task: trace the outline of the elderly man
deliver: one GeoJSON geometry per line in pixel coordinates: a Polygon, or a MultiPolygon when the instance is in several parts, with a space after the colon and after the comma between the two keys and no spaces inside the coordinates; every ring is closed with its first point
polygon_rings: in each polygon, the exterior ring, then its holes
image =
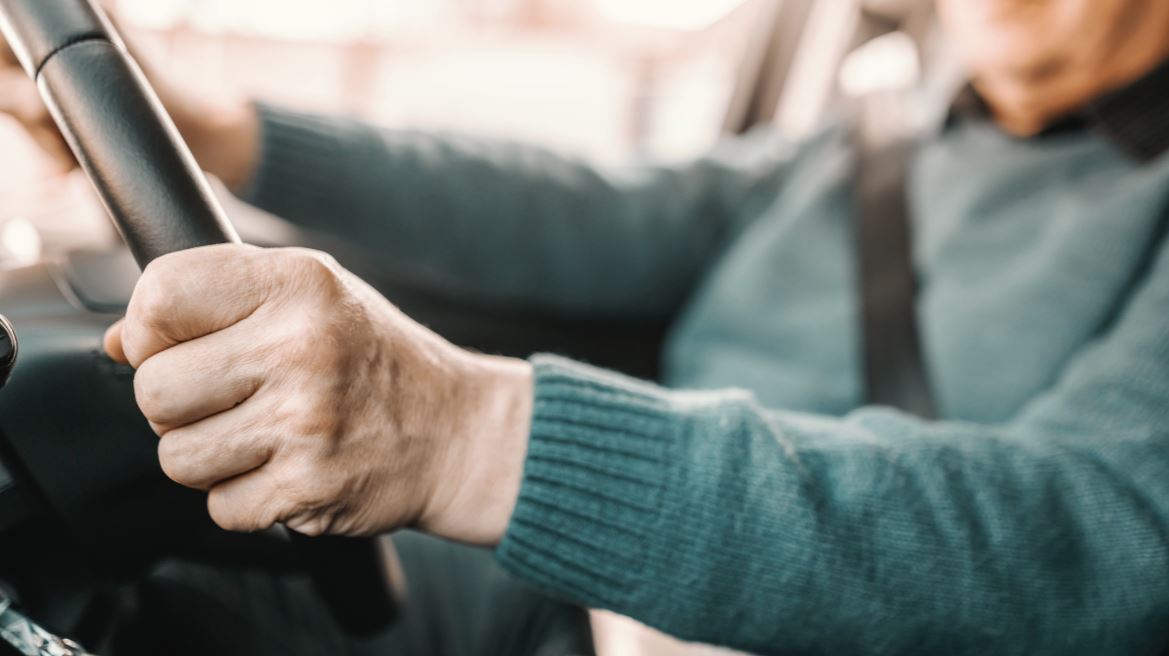
{"type": "Polygon", "coordinates": [[[210,516],[225,529],[251,531],[282,523],[300,532],[370,535],[410,526],[452,540],[491,547],[506,571],[558,598],[624,613],[677,636],[760,653],[1150,654],[1169,638],[1169,263],[1169,3],[1158,0],[939,0],[940,16],[964,56],[978,100],[914,150],[907,185],[915,232],[916,312],[939,417],[928,419],[865,404],[852,229],[852,138],[839,126],[795,148],[767,138],[731,145],[687,166],[602,170],[537,149],[371,127],[243,103],[214,108],[172,86],[164,95],[203,164],[256,205],[303,224],[330,230],[378,247],[386,258],[479,293],[577,316],[674,317],[663,388],[547,355],[523,361],[461,351],[410,320],[365,284],[317,252],[221,246],[167,256],[147,268],[124,319],[106,335],[108,354],[137,368],[137,402],[158,433],[161,466],[177,482],[208,491],[210,516]]]}

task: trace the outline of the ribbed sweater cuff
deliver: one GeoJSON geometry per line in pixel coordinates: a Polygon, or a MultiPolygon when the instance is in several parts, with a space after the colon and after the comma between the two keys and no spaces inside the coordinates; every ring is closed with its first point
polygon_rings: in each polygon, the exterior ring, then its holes
{"type": "Polygon", "coordinates": [[[336,179],[338,162],[343,161],[336,123],[331,119],[283,109],[262,103],[256,103],[261,128],[261,140],[259,161],[251,181],[239,194],[241,199],[259,208],[278,216],[290,217],[297,216],[320,205],[324,191],[332,186],[330,181],[336,179]]]}
{"type": "Polygon", "coordinates": [[[661,392],[643,383],[556,357],[538,356],[532,359],[536,374],[534,414],[521,491],[507,534],[497,549],[497,557],[506,569],[542,588],[593,607],[620,608],[635,594],[653,542],[649,537],[659,514],[666,485],[668,456],[676,429],[661,392]]]}

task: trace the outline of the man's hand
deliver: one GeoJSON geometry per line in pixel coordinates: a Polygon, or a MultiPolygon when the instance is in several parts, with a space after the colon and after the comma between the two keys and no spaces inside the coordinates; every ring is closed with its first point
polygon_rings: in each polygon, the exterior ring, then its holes
{"type": "Polygon", "coordinates": [[[50,158],[63,172],[72,169],[74,165],[74,158],[54,125],[48,112],[39,96],[35,85],[17,63],[15,57],[1,35],[0,37],[0,114],[6,114],[15,119],[50,158]]]}
{"type": "Polygon", "coordinates": [[[403,315],[374,290],[321,253],[300,249],[269,250],[225,244],[160,257],[146,269],[135,291],[125,319],[109,329],[104,343],[110,356],[136,367],[135,391],[140,408],[160,437],[159,458],[166,475],[183,485],[209,491],[208,509],[215,522],[228,530],[255,531],[280,523],[303,534],[370,535],[410,525],[453,539],[490,545],[502,538],[518,493],[532,405],[532,372],[524,361],[477,355],[458,349],[403,315]]]}
{"type": "MultiPolygon", "coordinates": [[[[153,65],[150,57],[128,40],[128,46],[202,168],[217,177],[234,190],[243,189],[251,179],[259,159],[260,141],[259,120],[253,104],[228,92],[207,93],[193,88],[188,84],[164,75],[153,65]]],[[[0,114],[7,114],[16,120],[63,171],[69,171],[76,165],[73,155],[59,133],[40,97],[35,85],[18,64],[6,41],[0,35],[0,114]]]]}

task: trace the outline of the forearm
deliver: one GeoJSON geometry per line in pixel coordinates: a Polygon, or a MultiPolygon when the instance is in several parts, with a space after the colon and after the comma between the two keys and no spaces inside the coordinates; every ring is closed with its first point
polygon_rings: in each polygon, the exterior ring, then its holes
{"type": "Polygon", "coordinates": [[[672,312],[690,292],[729,232],[778,191],[785,160],[782,151],[766,162],[734,166],[709,159],[684,167],[639,166],[619,171],[599,169],[581,161],[544,150],[510,143],[420,132],[379,130],[355,121],[299,114],[262,106],[262,146],[259,167],[244,197],[262,208],[300,224],[342,236],[384,257],[388,266],[450,291],[475,293],[476,297],[571,313],[659,318],[672,312]]]}
{"type": "Polygon", "coordinates": [[[522,492],[498,556],[506,566],[531,582],[583,604],[616,610],[684,638],[718,643],[758,653],[858,653],[876,648],[886,653],[1024,654],[1141,653],[1160,639],[1160,602],[1168,596],[1162,578],[1148,575],[1169,565],[1163,540],[1165,507],[1149,508],[1149,500],[1167,498],[1166,483],[1145,480],[1140,472],[1158,468],[1147,457],[1151,436],[1135,434],[1102,450],[1072,435],[1029,433],[1021,428],[923,423],[893,412],[865,411],[843,421],[763,411],[745,393],[695,394],[669,392],[563,362],[542,360],[537,366],[535,412],[522,492]]]}

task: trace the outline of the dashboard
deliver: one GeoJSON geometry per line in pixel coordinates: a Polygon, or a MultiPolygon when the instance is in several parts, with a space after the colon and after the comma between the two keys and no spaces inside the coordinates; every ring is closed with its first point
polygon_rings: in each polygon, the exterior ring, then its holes
{"type": "MultiPolygon", "coordinates": [[[[124,250],[107,252],[77,251],[54,261],[4,271],[0,278],[0,310],[14,325],[23,350],[9,382],[0,393],[0,507],[0,533],[17,527],[41,510],[45,490],[37,489],[27,481],[67,490],[110,466],[77,444],[73,435],[88,435],[99,449],[102,441],[111,446],[120,442],[116,437],[125,431],[125,423],[108,423],[104,410],[111,392],[90,370],[101,365],[92,354],[104,326],[124,307],[138,274],[132,259],[124,250]],[[103,426],[114,435],[104,435],[103,426]]],[[[55,499],[49,505],[60,506],[63,499],[55,499]]]]}

